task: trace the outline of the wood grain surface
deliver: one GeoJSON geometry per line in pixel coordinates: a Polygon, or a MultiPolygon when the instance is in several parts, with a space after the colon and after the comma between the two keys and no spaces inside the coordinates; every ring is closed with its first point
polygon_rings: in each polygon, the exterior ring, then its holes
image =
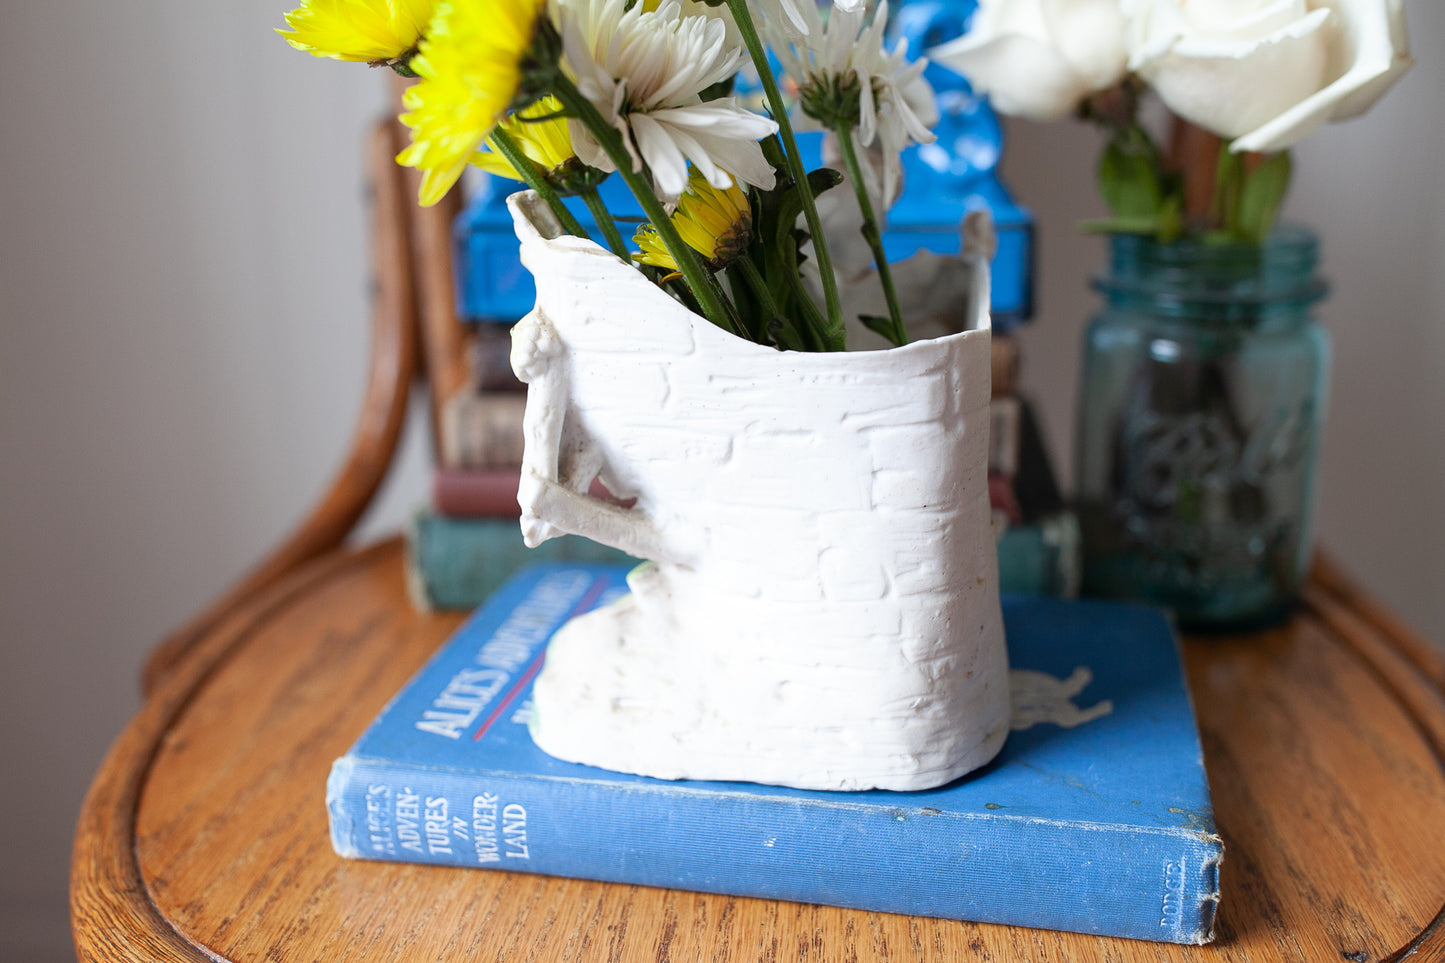
{"type": "Polygon", "coordinates": [[[456,616],[417,615],[406,602],[398,541],[315,562],[227,618],[160,686],[111,752],[87,799],[77,836],[72,901],[77,947],[85,961],[639,960],[1326,961],[1445,960],[1445,932],[1433,927],[1445,898],[1445,708],[1440,691],[1403,648],[1336,575],[1312,584],[1305,610],[1285,628],[1250,636],[1188,639],[1186,657],[1225,853],[1218,941],[1207,947],[1187,947],[498,872],[344,861],[329,849],[323,795],[327,771],[393,693],[460,622],[456,616]]]}

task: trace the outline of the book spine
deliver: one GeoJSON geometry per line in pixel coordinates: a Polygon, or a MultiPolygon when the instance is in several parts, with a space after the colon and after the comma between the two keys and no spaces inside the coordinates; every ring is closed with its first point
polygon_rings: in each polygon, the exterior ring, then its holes
{"type": "Polygon", "coordinates": [[[440,430],[440,460],[444,466],[454,468],[487,469],[521,466],[524,448],[523,419],[526,401],[525,394],[492,392],[479,393],[468,387],[447,399],[442,408],[440,430]]]}
{"type": "Polygon", "coordinates": [[[991,398],[1011,397],[1018,392],[1020,373],[1020,354],[1017,342],[1013,337],[995,333],[991,340],[991,398]]]}
{"type": "Polygon", "coordinates": [[[347,755],[335,763],[326,788],[333,846],[340,855],[355,858],[489,868],[840,906],[858,909],[1028,926],[1182,943],[1203,943],[1212,936],[1221,849],[1217,837],[1182,829],[1134,830],[984,814],[942,814],[908,805],[904,795],[895,809],[830,801],[811,803],[746,790],[720,798],[687,792],[686,785],[610,784],[605,781],[396,766],[347,755]],[[1128,847],[1144,853],[1124,861],[1116,854],[1128,847]]]}
{"type": "Polygon", "coordinates": [[[517,378],[511,366],[511,324],[499,322],[479,322],[474,325],[473,334],[468,344],[468,357],[472,375],[472,386],[480,392],[526,393],[526,385],[517,378]]]}
{"type": "Polygon", "coordinates": [[[998,542],[1000,591],[1025,594],[1071,598],[1077,596],[1081,574],[1079,535],[1077,521],[1071,512],[1063,512],[1033,524],[1019,525],[1006,530],[998,542]]]}
{"type": "Polygon", "coordinates": [[[1020,401],[1014,397],[996,397],[991,399],[989,407],[990,427],[988,469],[991,474],[998,474],[1012,479],[1018,471],[1020,412],[1020,401]]]}
{"type": "Polygon", "coordinates": [[[1014,490],[1026,522],[1066,510],[1066,503],[1060,491],[1038,419],[1032,404],[1027,397],[1019,396],[1018,401],[1017,454],[1017,469],[1014,479],[1014,490]]]}
{"type": "Polygon", "coordinates": [[[637,564],[637,560],[617,550],[572,534],[552,539],[531,550],[525,546],[517,518],[449,518],[424,509],[414,515],[407,533],[406,578],[414,606],[423,611],[472,609],[488,600],[509,577],[528,564],[545,561],[626,564],[637,564]]]}
{"type": "Polygon", "coordinates": [[[520,518],[520,508],[517,495],[520,479],[520,470],[515,468],[479,469],[459,469],[442,466],[435,470],[432,481],[432,502],[434,510],[441,515],[453,517],[520,518]]]}

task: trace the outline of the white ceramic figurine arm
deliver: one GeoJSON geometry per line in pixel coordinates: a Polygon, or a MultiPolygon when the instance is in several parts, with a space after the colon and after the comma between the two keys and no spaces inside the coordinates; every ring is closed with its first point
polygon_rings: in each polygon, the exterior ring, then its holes
{"type": "Polygon", "coordinates": [[[513,330],[512,365],[519,378],[529,385],[528,402],[525,409],[523,428],[526,440],[518,496],[521,512],[521,525],[526,545],[532,547],[564,533],[542,517],[541,503],[545,487],[556,482],[561,433],[567,398],[567,380],[551,368],[551,362],[561,349],[551,325],[534,312],[517,324],[513,330]]]}
{"type": "MultiPolygon", "coordinates": [[[[513,328],[511,362],[517,377],[529,386],[523,426],[525,444],[518,496],[524,540],[529,548],[563,534],[578,534],[642,558],[679,561],[666,546],[655,525],[641,510],[621,507],[589,495],[588,488],[604,467],[605,459],[596,445],[577,437],[565,448],[571,397],[568,349],[547,314],[538,306],[513,328]]],[[[564,232],[544,204],[529,204],[525,194],[518,202],[527,206],[531,227],[543,236],[559,236],[564,232]]]]}

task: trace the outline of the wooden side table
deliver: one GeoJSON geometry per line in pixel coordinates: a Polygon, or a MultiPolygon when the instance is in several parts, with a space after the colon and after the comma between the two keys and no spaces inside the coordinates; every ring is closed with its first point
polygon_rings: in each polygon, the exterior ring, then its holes
{"type": "Polygon", "coordinates": [[[1311,585],[1303,611],[1286,627],[1249,636],[1187,639],[1186,656],[1226,856],[1217,942],[1206,947],[1185,947],[517,874],[342,860],[329,847],[323,796],[327,771],[389,698],[459,623],[461,617],[417,614],[406,599],[399,541],[323,557],[237,609],[168,674],[112,750],[86,801],[77,836],[73,884],[74,932],[82,961],[124,961],[679,960],[1316,961],[1445,960],[1440,904],[1445,900],[1445,668],[1436,654],[1324,567],[1311,585]]]}
{"type": "Polygon", "coordinates": [[[72,880],[74,938],[82,961],[241,961],[720,960],[1111,961],[1304,961],[1308,963],[1445,959],[1445,658],[1321,561],[1296,618],[1281,628],[1249,635],[1188,638],[1185,653],[1225,854],[1217,942],[1188,947],[509,873],[342,860],[329,848],[324,801],[326,774],[388,699],[460,622],[460,616],[418,614],[407,602],[398,540],[354,550],[340,545],[382,479],[395,448],[427,311],[440,311],[450,284],[418,282],[418,251],[445,239],[445,220],[411,211],[391,159],[396,145],[383,126],[374,141],[378,295],[372,375],[358,438],[341,478],[316,512],[254,575],[157,650],[150,664],[146,704],[113,746],[87,797],[77,829],[72,880]]]}

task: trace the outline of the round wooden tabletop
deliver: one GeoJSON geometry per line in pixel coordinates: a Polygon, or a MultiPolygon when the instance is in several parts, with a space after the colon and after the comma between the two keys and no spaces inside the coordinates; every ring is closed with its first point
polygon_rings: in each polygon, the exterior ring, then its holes
{"type": "Polygon", "coordinates": [[[1186,659],[1225,856],[1216,942],[1191,947],[499,872],[343,860],[330,848],[323,795],[327,772],[391,696],[460,622],[460,616],[418,614],[407,601],[398,540],[329,557],[257,597],[204,637],[165,678],[115,744],[91,788],[78,826],[72,881],[73,923],[83,961],[656,960],[1332,961],[1445,960],[1445,662],[1327,569],[1312,583],[1301,612],[1286,626],[1254,635],[1186,639],[1186,659]]]}

